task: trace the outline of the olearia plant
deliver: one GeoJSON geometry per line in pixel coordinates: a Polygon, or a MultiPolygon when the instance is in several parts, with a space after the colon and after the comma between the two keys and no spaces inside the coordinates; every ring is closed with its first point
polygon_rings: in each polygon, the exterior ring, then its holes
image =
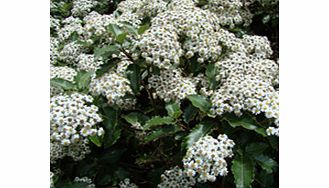
{"type": "Polygon", "coordinates": [[[139,187],[162,188],[191,188],[232,187],[242,188],[259,187],[269,188],[278,186],[279,89],[278,30],[278,1],[251,0],[56,0],[50,0],[50,7],[50,90],[50,188],[57,188],[135,188],[139,187]]]}

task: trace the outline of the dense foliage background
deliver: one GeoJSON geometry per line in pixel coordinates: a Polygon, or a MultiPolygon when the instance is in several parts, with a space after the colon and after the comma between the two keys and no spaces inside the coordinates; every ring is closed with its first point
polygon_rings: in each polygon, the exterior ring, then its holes
{"type": "MultiPolygon", "coordinates": [[[[143,54],[140,41],[145,40],[144,46],[152,44],[146,36],[152,33],[157,15],[165,11],[169,3],[183,7],[192,1],[129,1],[125,2],[101,0],[97,1],[85,0],[51,0],[51,111],[51,187],[69,187],[156,187],[164,182],[173,180],[164,178],[165,171],[172,169],[176,166],[180,169],[184,169],[183,160],[190,149],[197,146],[199,140],[209,135],[216,139],[218,135],[226,135],[234,144],[232,156],[225,158],[228,173],[216,177],[214,181],[197,181],[193,187],[205,188],[210,187],[278,187],[278,171],[279,157],[278,136],[272,134],[267,131],[269,127],[276,127],[276,119],[265,113],[245,110],[220,113],[214,113],[214,98],[212,93],[223,87],[225,74],[220,72],[225,68],[214,62],[226,61],[230,53],[230,47],[223,43],[218,59],[202,58],[202,52],[194,52],[191,58],[184,48],[184,55],[180,56],[179,65],[159,66],[143,54]],[[157,83],[154,75],[166,75],[170,78],[164,81],[165,85],[171,83],[173,78],[183,81],[178,84],[173,83],[172,87],[185,88],[187,93],[180,97],[174,92],[167,94],[161,84],[157,83]],[[80,120],[74,126],[68,127],[70,120],[65,119],[70,116],[65,114],[72,114],[73,121],[80,120]],[[79,117],[72,109],[72,104],[77,106],[78,111],[83,108],[79,117]],[[193,83],[191,93],[185,83],[193,83]],[[135,9],[125,16],[126,8],[135,9]],[[169,77],[178,69],[178,77],[169,77]],[[85,132],[82,131],[87,122],[89,123],[85,132]],[[206,92],[201,92],[201,88],[207,88],[206,92]],[[59,120],[58,116],[63,116],[64,120],[59,120]],[[193,80],[199,76],[201,81],[193,80]],[[88,118],[84,119],[84,114],[88,114],[88,118]],[[59,110],[61,115],[54,114],[59,110]],[[107,17],[103,15],[111,15],[114,17],[107,17]],[[79,136],[73,136],[78,131],[79,136]],[[92,15],[92,11],[99,13],[92,15]],[[92,96],[91,100],[85,96],[92,96]],[[154,81],[155,87],[151,86],[154,81]]],[[[278,65],[279,52],[278,31],[278,1],[264,0],[235,0],[243,5],[238,10],[248,12],[249,21],[231,24],[220,23],[222,29],[233,34],[234,38],[241,39],[246,35],[266,36],[273,52],[265,58],[278,65]]],[[[231,8],[227,8],[225,3],[232,1],[214,1],[200,0],[195,2],[193,10],[217,10],[216,7],[222,6],[229,11],[225,16],[230,17],[231,8]]],[[[178,42],[182,43],[189,37],[180,35],[178,42]]],[[[280,86],[276,82],[272,86],[277,93],[280,86]]],[[[190,187],[180,182],[178,187],[190,187]]],[[[197,179],[200,174],[193,176],[197,179]]],[[[266,105],[272,106],[269,101],[266,105]]],[[[177,176],[186,176],[178,173],[177,176]]],[[[261,48],[260,53],[265,50],[261,48]]]]}

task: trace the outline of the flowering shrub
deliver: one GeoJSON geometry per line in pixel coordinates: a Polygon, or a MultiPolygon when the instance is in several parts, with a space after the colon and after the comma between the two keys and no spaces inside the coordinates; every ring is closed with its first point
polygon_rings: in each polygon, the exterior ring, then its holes
{"type": "Polygon", "coordinates": [[[131,188],[140,187],[179,188],[236,187],[240,188],[259,187],[278,187],[278,171],[279,99],[278,22],[278,1],[257,0],[96,0],[50,0],[50,7],[50,80],[51,87],[50,98],[50,150],[51,158],[50,187],[69,188],[110,187],[131,188]]]}

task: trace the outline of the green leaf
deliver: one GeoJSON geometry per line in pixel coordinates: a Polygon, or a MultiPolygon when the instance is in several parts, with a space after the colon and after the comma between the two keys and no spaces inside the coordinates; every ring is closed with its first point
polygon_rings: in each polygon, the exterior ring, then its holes
{"type": "Polygon", "coordinates": [[[255,120],[250,117],[249,117],[246,115],[244,115],[240,117],[237,117],[228,115],[223,118],[229,123],[230,127],[231,125],[234,129],[236,127],[241,126],[246,129],[251,130],[252,130],[265,137],[267,136],[266,131],[263,127],[259,127],[261,126],[255,120]]]}
{"type": "Polygon", "coordinates": [[[122,115],[122,119],[123,118],[129,123],[133,125],[137,123],[139,123],[144,124],[146,120],[147,121],[149,118],[149,117],[144,115],[144,114],[137,112],[132,112],[126,115],[122,115]]]}
{"type": "Polygon", "coordinates": [[[137,33],[138,31],[138,35],[139,33],[140,35],[144,33],[148,28],[149,30],[150,25],[149,27],[149,24],[145,24],[147,25],[143,25],[138,29],[137,33]]]}
{"type": "Polygon", "coordinates": [[[202,122],[195,127],[192,130],[185,138],[183,144],[183,148],[187,148],[186,149],[190,147],[202,137],[208,134],[212,131],[213,126],[211,124],[204,122],[202,122]]]}
{"type": "Polygon", "coordinates": [[[102,144],[101,137],[100,137],[96,135],[92,136],[90,136],[88,137],[90,141],[96,145],[96,146],[101,147],[102,144]]]}
{"type": "Polygon", "coordinates": [[[110,24],[107,26],[107,30],[111,33],[116,37],[122,33],[121,29],[119,28],[120,27],[114,24],[110,24]]]}
{"type": "Polygon", "coordinates": [[[116,41],[121,44],[123,43],[126,38],[128,33],[126,32],[124,32],[120,34],[116,37],[116,41]]]}
{"type": "Polygon", "coordinates": [[[276,161],[275,161],[271,158],[265,155],[257,155],[259,156],[254,156],[255,159],[258,165],[259,164],[267,173],[271,173],[273,172],[273,168],[277,166],[278,165],[276,161]]]}
{"type": "Polygon", "coordinates": [[[171,125],[163,127],[162,127],[153,131],[145,137],[144,141],[147,142],[151,142],[149,141],[155,140],[162,137],[169,136],[181,130],[179,126],[175,125],[171,125]]]}
{"type": "Polygon", "coordinates": [[[145,129],[147,130],[151,128],[153,128],[159,125],[165,125],[163,124],[169,125],[175,123],[174,120],[170,117],[163,117],[155,116],[153,117],[147,121],[146,122],[144,126],[145,129]]]}
{"type": "Polygon", "coordinates": [[[95,57],[99,58],[102,57],[103,59],[107,59],[109,57],[113,54],[118,52],[118,47],[115,45],[110,45],[103,47],[99,48],[95,48],[94,51],[94,53],[95,57]]]}
{"type": "Polygon", "coordinates": [[[140,34],[138,33],[137,28],[133,27],[133,26],[126,22],[127,23],[121,23],[123,24],[125,29],[130,33],[136,35],[140,34]]]}
{"type": "Polygon", "coordinates": [[[189,104],[188,105],[187,107],[186,107],[184,111],[183,118],[184,122],[188,123],[196,116],[198,112],[197,107],[196,109],[193,105],[189,104]]]}
{"type": "Polygon", "coordinates": [[[103,122],[105,130],[104,141],[104,145],[106,149],[116,143],[116,141],[120,138],[121,134],[121,126],[119,126],[118,122],[118,118],[119,112],[113,108],[108,106],[102,108],[104,112],[104,118],[103,122]]]}
{"type": "Polygon", "coordinates": [[[261,143],[255,142],[257,143],[251,143],[246,146],[246,152],[250,154],[251,155],[259,155],[263,153],[268,147],[268,144],[260,142],[261,143]]]}
{"type": "Polygon", "coordinates": [[[217,85],[218,84],[216,80],[217,70],[215,64],[209,64],[208,66],[207,64],[205,75],[206,73],[207,79],[208,77],[208,81],[210,88],[211,89],[215,89],[217,85]]]}
{"type": "Polygon", "coordinates": [[[134,64],[130,64],[128,67],[126,72],[128,80],[130,81],[130,85],[135,94],[138,94],[140,90],[140,82],[141,74],[140,67],[138,65],[134,64]]]}
{"type": "Polygon", "coordinates": [[[198,95],[191,95],[186,97],[192,102],[192,105],[200,109],[202,112],[207,113],[208,113],[211,107],[211,103],[210,102],[209,103],[207,99],[202,96],[198,95]]]}
{"type": "Polygon", "coordinates": [[[236,154],[233,161],[232,160],[232,165],[231,169],[234,176],[234,181],[236,185],[236,188],[251,188],[251,183],[253,182],[254,178],[254,166],[252,161],[248,156],[244,155],[236,154]]]}
{"type": "Polygon", "coordinates": [[[119,62],[122,61],[118,58],[114,58],[112,59],[106,63],[101,66],[101,68],[96,71],[96,76],[97,78],[100,77],[106,73],[119,62]]]}
{"type": "Polygon", "coordinates": [[[76,85],[69,81],[59,78],[54,78],[50,80],[50,83],[52,86],[59,87],[65,90],[74,90],[78,89],[76,87],[76,85]]]}
{"type": "Polygon", "coordinates": [[[90,84],[91,78],[94,73],[95,72],[91,72],[81,71],[82,72],[78,72],[77,77],[76,75],[75,80],[77,84],[78,89],[81,90],[88,88],[89,84],[90,84]]]}
{"type": "Polygon", "coordinates": [[[182,111],[180,109],[180,104],[175,102],[174,103],[170,103],[165,106],[167,107],[165,107],[169,116],[175,119],[177,119],[182,113],[182,111]]]}

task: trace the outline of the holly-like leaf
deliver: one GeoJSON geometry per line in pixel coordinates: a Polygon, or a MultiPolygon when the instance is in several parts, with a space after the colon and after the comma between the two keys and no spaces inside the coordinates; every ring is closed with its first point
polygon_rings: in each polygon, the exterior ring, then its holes
{"type": "Polygon", "coordinates": [[[197,107],[196,109],[193,105],[189,104],[188,105],[187,107],[186,107],[184,111],[183,118],[184,122],[188,123],[196,116],[198,112],[197,107]]]}
{"type": "Polygon", "coordinates": [[[206,73],[206,75],[208,79],[208,84],[209,82],[210,89],[215,89],[217,85],[216,77],[217,73],[217,68],[216,70],[215,64],[209,64],[208,66],[207,64],[205,75],[206,73]]]}
{"type": "Polygon", "coordinates": [[[132,112],[126,115],[122,115],[122,119],[123,118],[129,123],[132,125],[137,124],[135,123],[139,123],[144,124],[146,120],[147,121],[149,118],[149,117],[144,115],[144,114],[137,112],[132,112]]]}
{"type": "Polygon", "coordinates": [[[75,81],[77,84],[78,89],[81,90],[88,88],[88,87],[90,83],[91,78],[94,73],[93,72],[81,71],[80,71],[75,78],[75,81]]]}
{"type": "Polygon", "coordinates": [[[183,148],[187,148],[186,149],[190,147],[202,137],[208,134],[212,131],[213,126],[211,124],[204,122],[202,122],[195,127],[192,130],[185,138],[183,144],[183,148]]]}
{"type": "Polygon", "coordinates": [[[167,107],[165,107],[169,116],[175,119],[177,119],[182,113],[182,111],[180,109],[180,104],[175,102],[174,103],[170,103],[165,106],[167,107]]]}
{"type": "Polygon", "coordinates": [[[78,89],[76,87],[76,85],[69,81],[59,78],[54,78],[50,80],[50,83],[52,86],[59,87],[65,90],[74,90],[78,89]]]}
{"type": "Polygon", "coordinates": [[[116,53],[118,53],[118,49],[120,49],[115,45],[110,45],[103,47],[100,48],[96,48],[95,47],[94,52],[95,57],[99,58],[102,57],[103,59],[107,59],[109,57],[113,54],[116,53]]]}
{"type": "Polygon", "coordinates": [[[175,123],[173,119],[170,117],[162,117],[157,116],[153,117],[147,121],[146,122],[144,126],[144,129],[147,130],[155,127],[159,125],[165,125],[163,124],[169,125],[175,123]]]}
{"type": "Polygon", "coordinates": [[[251,143],[246,146],[246,152],[252,155],[256,155],[254,156],[262,154],[268,147],[268,144],[260,142],[254,142],[256,143],[251,143]]]}
{"type": "Polygon", "coordinates": [[[191,95],[186,97],[191,101],[192,105],[198,108],[203,112],[206,113],[208,113],[211,107],[211,103],[205,98],[203,96],[197,95],[191,95]]]}
{"type": "Polygon", "coordinates": [[[106,63],[101,66],[101,68],[96,71],[96,77],[100,77],[106,73],[119,62],[120,62],[120,59],[118,58],[114,58],[110,60],[106,63]]]}
{"type": "Polygon", "coordinates": [[[231,116],[227,115],[229,116],[225,116],[224,118],[229,124],[231,126],[234,128],[240,126],[241,126],[246,129],[251,130],[252,130],[265,137],[267,136],[266,131],[263,127],[262,127],[253,119],[252,118],[245,115],[241,116],[242,117],[237,117],[231,116]]]}
{"type": "Polygon", "coordinates": [[[104,141],[104,146],[107,148],[111,146],[120,138],[121,134],[121,126],[119,126],[118,122],[118,118],[119,112],[113,108],[109,107],[106,107],[102,108],[105,114],[103,122],[105,130],[104,141]]]}
{"type": "Polygon", "coordinates": [[[96,146],[101,147],[102,143],[102,141],[101,137],[100,137],[96,135],[92,136],[90,136],[88,137],[90,141],[96,145],[96,146]]]}
{"type": "Polygon", "coordinates": [[[107,28],[107,30],[111,33],[116,37],[122,33],[121,29],[119,28],[120,27],[114,24],[109,24],[107,28]]]}
{"type": "Polygon", "coordinates": [[[130,82],[130,85],[135,94],[138,94],[140,89],[140,82],[141,74],[140,67],[138,65],[134,64],[130,64],[127,69],[127,77],[130,82]]]}
{"type": "Polygon", "coordinates": [[[169,126],[165,126],[155,130],[150,133],[146,136],[144,140],[145,142],[149,142],[153,140],[155,140],[159,138],[169,136],[181,130],[179,126],[175,125],[167,125],[169,126]]]}
{"type": "Polygon", "coordinates": [[[234,181],[236,185],[236,188],[251,188],[251,183],[253,182],[255,173],[254,170],[254,166],[252,161],[247,155],[241,154],[236,154],[233,161],[232,160],[232,165],[231,169],[234,176],[234,181]]]}
{"type": "Polygon", "coordinates": [[[271,173],[273,172],[273,168],[277,166],[277,162],[268,156],[264,155],[257,155],[259,156],[254,156],[255,159],[258,165],[259,164],[267,173],[271,173]]]}

